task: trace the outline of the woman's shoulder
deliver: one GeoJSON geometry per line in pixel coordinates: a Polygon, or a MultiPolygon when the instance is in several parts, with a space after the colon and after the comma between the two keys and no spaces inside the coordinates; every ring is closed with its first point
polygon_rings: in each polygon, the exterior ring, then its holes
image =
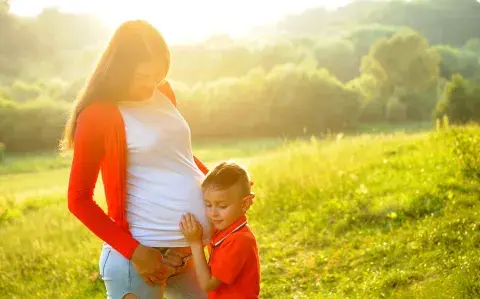
{"type": "Polygon", "coordinates": [[[103,102],[95,102],[87,105],[79,114],[77,120],[78,123],[89,123],[96,126],[97,129],[104,127],[103,124],[114,124],[116,119],[121,121],[120,113],[117,106],[113,103],[103,102]]]}
{"type": "Polygon", "coordinates": [[[169,82],[165,80],[157,86],[157,90],[166,96],[172,103],[176,108],[177,104],[177,103],[175,94],[169,82]]]}
{"type": "Polygon", "coordinates": [[[98,120],[99,121],[102,119],[106,118],[115,113],[118,109],[116,105],[112,103],[106,102],[94,102],[89,104],[80,112],[79,117],[89,119],[93,118],[98,120]]]}

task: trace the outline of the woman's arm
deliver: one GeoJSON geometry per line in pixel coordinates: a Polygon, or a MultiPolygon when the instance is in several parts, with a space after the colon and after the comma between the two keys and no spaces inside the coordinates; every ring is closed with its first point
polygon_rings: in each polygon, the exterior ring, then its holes
{"type": "Polygon", "coordinates": [[[139,244],[128,232],[126,232],[116,225],[95,202],[93,199],[94,190],[105,151],[104,139],[105,127],[105,121],[101,121],[106,117],[102,113],[102,107],[98,105],[90,105],[81,114],[78,118],[74,141],[74,152],[70,175],[68,191],[68,208],[85,226],[101,239],[110,245],[128,259],[132,257],[133,253],[139,244]]]}
{"type": "Polygon", "coordinates": [[[93,196],[95,186],[105,151],[104,139],[106,118],[103,107],[96,105],[90,105],[79,117],[77,124],[74,141],[74,154],[71,168],[68,192],[68,208],[88,229],[119,252],[126,258],[132,260],[135,270],[148,284],[163,283],[172,269],[168,266],[162,263],[162,255],[158,250],[141,245],[129,234],[116,225],[94,201],[93,196]]]}

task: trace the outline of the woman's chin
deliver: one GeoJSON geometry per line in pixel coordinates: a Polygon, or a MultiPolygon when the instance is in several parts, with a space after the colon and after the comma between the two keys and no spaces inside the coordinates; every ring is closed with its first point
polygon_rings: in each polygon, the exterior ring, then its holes
{"type": "Polygon", "coordinates": [[[135,101],[143,101],[147,100],[151,98],[153,94],[153,91],[149,90],[139,90],[139,91],[132,93],[132,99],[135,101]]]}

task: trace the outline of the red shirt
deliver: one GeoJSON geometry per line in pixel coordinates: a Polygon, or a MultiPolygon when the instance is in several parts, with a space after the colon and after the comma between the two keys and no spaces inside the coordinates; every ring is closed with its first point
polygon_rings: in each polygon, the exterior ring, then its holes
{"type": "MultiPolygon", "coordinates": [[[[127,160],[127,149],[125,127],[120,111],[114,103],[110,103],[98,101],[87,106],[78,117],[74,140],[74,149],[68,191],[68,208],[82,223],[96,235],[129,260],[139,243],[130,234],[125,211],[127,160]],[[93,201],[93,194],[98,175],[101,170],[108,210],[107,214],[93,201]]],[[[168,97],[176,107],[175,96],[169,84],[165,83],[157,88],[168,97]]],[[[198,160],[194,157],[196,164],[203,173],[207,173],[208,169],[198,160]]]]}
{"type": "Polygon", "coordinates": [[[211,275],[223,282],[217,289],[208,293],[208,299],[214,299],[224,298],[233,299],[250,299],[259,298],[260,288],[260,267],[257,242],[254,235],[247,224],[247,217],[243,216],[225,230],[215,232],[208,247],[209,255],[209,263],[211,270],[211,275]]]}

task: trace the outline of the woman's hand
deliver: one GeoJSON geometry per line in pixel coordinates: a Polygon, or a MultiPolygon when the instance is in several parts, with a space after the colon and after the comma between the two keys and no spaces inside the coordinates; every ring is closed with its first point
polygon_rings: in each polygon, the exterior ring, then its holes
{"type": "Polygon", "coordinates": [[[185,265],[184,256],[175,250],[169,249],[163,254],[163,256],[162,263],[166,264],[168,266],[175,268],[177,268],[177,272],[179,267],[183,267],[185,265]]]}
{"type": "Polygon", "coordinates": [[[163,257],[161,253],[156,249],[142,245],[138,245],[132,256],[131,260],[136,271],[142,278],[146,283],[152,286],[155,284],[159,284],[163,285],[168,277],[170,275],[175,272],[174,268],[167,265],[162,262],[163,257]]]}
{"type": "Polygon", "coordinates": [[[191,213],[187,213],[186,215],[183,215],[180,224],[180,229],[188,242],[191,244],[198,243],[202,244],[203,231],[201,226],[191,213]]]}

